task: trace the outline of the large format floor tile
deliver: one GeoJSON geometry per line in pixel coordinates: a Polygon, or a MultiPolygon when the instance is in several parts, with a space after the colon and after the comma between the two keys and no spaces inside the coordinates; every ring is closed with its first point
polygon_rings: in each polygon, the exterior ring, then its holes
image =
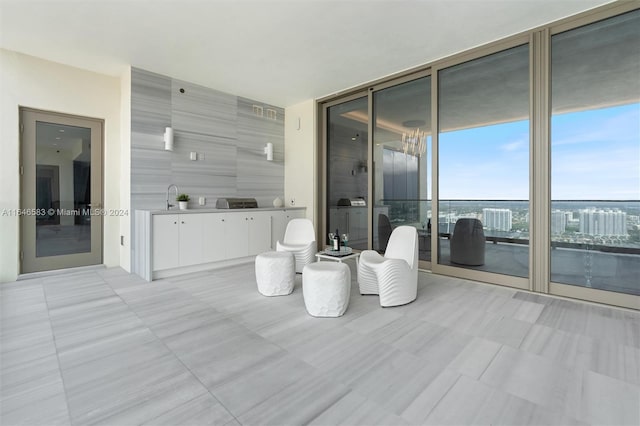
{"type": "Polygon", "coordinates": [[[248,264],[160,280],[149,283],[118,268],[76,272],[0,285],[0,420],[3,425],[103,424],[112,425],[407,425],[430,424],[586,425],[590,424],[633,425],[640,423],[640,313],[525,293],[521,291],[420,272],[417,301],[402,307],[380,308],[378,297],[359,295],[353,261],[350,305],[340,318],[313,318],[306,313],[299,274],[292,295],[266,298],[257,292],[253,264],[248,264]]]}

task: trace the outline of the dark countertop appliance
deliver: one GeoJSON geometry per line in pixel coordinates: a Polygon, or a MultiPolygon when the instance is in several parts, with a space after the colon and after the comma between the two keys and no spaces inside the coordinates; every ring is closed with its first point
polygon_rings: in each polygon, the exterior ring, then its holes
{"type": "Polygon", "coordinates": [[[337,205],[337,206],[342,207],[342,206],[359,207],[366,207],[366,202],[364,198],[359,197],[357,198],[342,198],[338,200],[337,205]]]}
{"type": "Polygon", "coordinates": [[[235,209],[254,208],[258,208],[258,204],[255,198],[218,198],[216,204],[216,208],[221,209],[235,209]]]}

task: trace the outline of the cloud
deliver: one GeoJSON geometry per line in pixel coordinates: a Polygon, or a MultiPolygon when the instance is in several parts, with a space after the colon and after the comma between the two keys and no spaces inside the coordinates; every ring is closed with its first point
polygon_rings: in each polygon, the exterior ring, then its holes
{"type": "Polygon", "coordinates": [[[553,198],[560,199],[618,199],[622,198],[631,199],[638,199],[640,195],[640,167],[638,163],[640,156],[640,150],[637,146],[626,146],[610,150],[604,148],[596,150],[569,152],[559,155],[552,155],[552,170],[551,183],[553,198]]]}
{"type": "Polygon", "coordinates": [[[505,150],[503,151],[511,152],[519,150],[524,147],[528,147],[528,145],[526,141],[521,140],[517,141],[516,141],[505,144],[500,146],[500,149],[505,150]]]}
{"type": "Polygon", "coordinates": [[[552,134],[552,145],[555,146],[597,142],[608,143],[612,141],[621,142],[637,142],[638,134],[640,130],[640,115],[637,104],[624,106],[557,115],[553,117],[551,126],[552,134]]]}

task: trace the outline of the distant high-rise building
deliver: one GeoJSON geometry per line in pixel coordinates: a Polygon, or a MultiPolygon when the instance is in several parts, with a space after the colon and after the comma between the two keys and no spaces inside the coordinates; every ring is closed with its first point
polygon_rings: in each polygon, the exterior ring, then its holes
{"type": "Polygon", "coordinates": [[[512,211],[509,209],[483,208],[483,223],[486,228],[491,230],[506,231],[510,231],[512,227],[512,211]]]}
{"type": "Polygon", "coordinates": [[[614,236],[627,236],[627,220],[626,213],[618,209],[612,210],[608,209],[606,210],[591,208],[579,210],[579,227],[580,233],[591,235],[614,236]]]}
{"type": "Polygon", "coordinates": [[[557,210],[551,211],[551,234],[562,234],[566,231],[567,217],[567,212],[557,210]]]}

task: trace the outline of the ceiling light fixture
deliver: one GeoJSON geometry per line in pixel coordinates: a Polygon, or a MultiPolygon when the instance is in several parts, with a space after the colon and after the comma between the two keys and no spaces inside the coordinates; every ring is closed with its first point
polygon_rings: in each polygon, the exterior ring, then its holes
{"type": "Polygon", "coordinates": [[[426,133],[418,128],[416,128],[407,133],[403,132],[402,137],[402,141],[403,153],[408,154],[421,157],[426,151],[426,133]]]}

